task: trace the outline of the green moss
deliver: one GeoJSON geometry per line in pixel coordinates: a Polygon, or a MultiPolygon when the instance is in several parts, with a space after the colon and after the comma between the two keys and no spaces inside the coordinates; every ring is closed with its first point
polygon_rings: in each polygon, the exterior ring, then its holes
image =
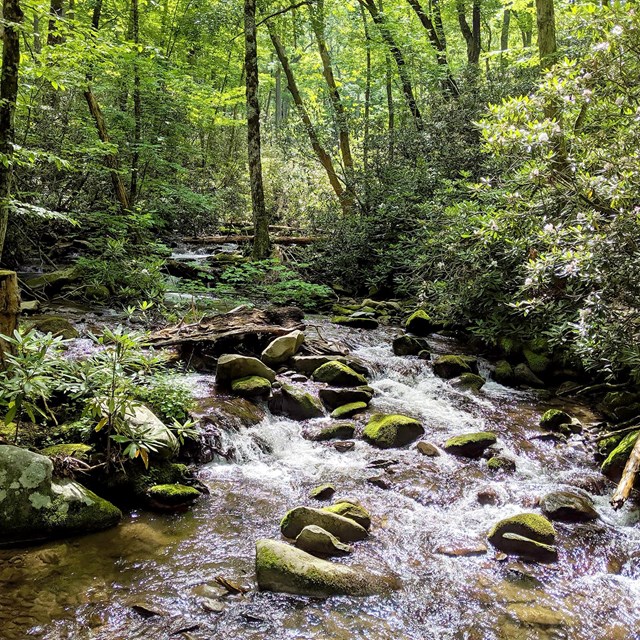
{"type": "Polygon", "coordinates": [[[236,379],[232,381],[231,386],[232,391],[240,396],[249,398],[258,397],[267,397],[271,391],[271,383],[268,379],[258,376],[247,376],[245,377],[236,379]]]}
{"type": "Polygon", "coordinates": [[[382,414],[375,414],[370,419],[363,432],[363,437],[372,444],[383,449],[395,447],[402,447],[412,442],[425,433],[419,421],[409,417],[397,414],[388,415],[382,414]]]}
{"type": "Polygon", "coordinates": [[[598,454],[602,457],[606,458],[618,445],[624,437],[624,433],[619,435],[613,435],[603,440],[599,441],[597,446],[598,454]]]}
{"type": "Polygon", "coordinates": [[[543,374],[548,370],[551,365],[551,359],[547,356],[541,353],[536,352],[530,349],[526,348],[522,351],[528,366],[537,375],[543,374]]]}
{"type": "Polygon", "coordinates": [[[569,425],[572,421],[572,417],[564,411],[559,409],[550,409],[544,413],[540,421],[540,426],[545,429],[550,430],[555,430],[564,425],[569,425]]]}
{"type": "Polygon", "coordinates": [[[483,387],[485,383],[485,379],[478,375],[473,373],[468,372],[463,374],[457,379],[457,384],[462,387],[478,391],[483,387]]]}
{"type": "Polygon", "coordinates": [[[412,313],[406,321],[405,326],[407,332],[420,336],[425,336],[431,334],[435,329],[433,321],[426,311],[419,309],[412,313]]]}
{"type": "Polygon", "coordinates": [[[363,402],[355,402],[340,406],[331,413],[331,417],[335,419],[348,418],[360,412],[367,408],[367,403],[363,402]]]}
{"type": "Polygon", "coordinates": [[[450,379],[461,375],[464,373],[472,373],[472,368],[471,361],[462,356],[454,355],[446,355],[438,357],[434,362],[433,367],[434,373],[438,376],[446,379],[450,379]]]}
{"type": "Polygon", "coordinates": [[[490,470],[495,472],[502,471],[508,472],[515,471],[516,467],[515,461],[507,457],[503,456],[494,456],[487,461],[487,465],[490,470]]]}
{"type": "Polygon", "coordinates": [[[148,496],[152,499],[167,505],[177,505],[190,502],[200,497],[200,492],[196,489],[192,487],[180,484],[163,484],[151,486],[148,490],[148,496]]]}
{"type": "Polygon", "coordinates": [[[513,356],[517,355],[521,352],[522,348],[521,342],[517,340],[512,337],[506,336],[502,336],[498,338],[497,344],[499,349],[503,353],[507,356],[513,356]]]}
{"type": "Polygon", "coordinates": [[[510,363],[505,360],[502,360],[496,363],[494,373],[494,378],[498,383],[507,385],[513,383],[514,379],[514,372],[512,367],[510,363]]]}
{"type": "Polygon", "coordinates": [[[627,434],[609,455],[602,464],[601,469],[604,474],[611,474],[619,472],[623,469],[625,464],[631,453],[640,434],[640,430],[627,434]]]}
{"type": "Polygon", "coordinates": [[[309,494],[309,498],[321,500],[328,499],[334,494],[336,490],[333,484],[327,483],[318,486],[311,490],[309,494]]]}
{"type": "Polygon", "coordinates": [[[355,430],[355,424],[347,422],[343,422],[341,423],[337,423],[324,428],[312,439],[316,441],[325,441],[333,439],[348,439],[353,438],[355,430]]]}
{"type": "Polygon", "coordinates": [[[552,524],[548,519],[541,515],[533,513],[525,513],[507,518],[500,521],[493,526],[488,535],[490,541],[507,533],[512,533],[548,545],[554,543],[556,532],[552,524]]]}
{"type": "Polygon", "coordinates": [[[37,319],[35,319],[26,326],[29,328],[33,328],[43,333],[50,333],[56,336],[60,336],[64,339],[73,339],[78,337],[79,333],[66,318],[59,316],[44,316],[37,319]]]}
{"type": "Polygon", "coordinates": [[[496,434],[489,432],[476,432],[452,437],[447,440],[444,445],[444,449],[449,453],[456,455],[473,458],[479,457],[484,451],[488,447],[496,443],[497,439],[496,434]]]}
{"type": "Polygon", "coordinates": [[[50,457],[57,456],[67,456],[76,458],[80,460],[86,461],[89,457],[93,449],[90,445],[79,443],[77,444],[61,444],[50,446],[42,450],[41,453],[50,457]]]}
{"type": "Polygon", "coordinates": [[[320,366],[313,372],[312,377],[316,382],[324,382],[336,386],[367,386],[367,379],[362,375],[357,373],[344,363],[337,361],[330,361],[320,366]]]}
{"type": "Polygon", "coordinates": [[[371,517],[368,511],[364,507],[348,502],[343,501],[326,507],[323,507],[322,510],[340,515],[354,521],[363,527],[368,531],[371,525],[371,517]]]}

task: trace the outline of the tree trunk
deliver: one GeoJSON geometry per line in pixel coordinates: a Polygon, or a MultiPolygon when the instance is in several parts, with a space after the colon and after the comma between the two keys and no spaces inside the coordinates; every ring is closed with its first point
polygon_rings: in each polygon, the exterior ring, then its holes
{"type": "Polygon", "coordinates": [[[279,129],[282,123],[282,69],[279,63],[276,68],[275,77],[275,119],[276,129],[279,129]]]}
{"type": "Polygon", "coordinates": [[[260,113],[258,94],[259,83],[256,32],[256,0],[244,0],[244,11],[245,55],[247,126],[248,160],[250,177],[254,228],[254,239],[252,255],[254,260],[263,260],[270,256],[269,221],[265,205],[261,160],[260,113]]]}
{"type": "Polygon", "coordinates": [[[384,40],[396,62],[396,63],[407,105],[412,115],[416,129],[420,132],[424,131],[424,125],[421,113],[417,105],[403,54],[395,42],[383,15],[378,9],[375,4],[375,0],[358,0],[367,8],[379,30],[383,40],[384,40]]]}
{"type": "Polygon", "coordinates": [[[364,101],[364,129],[363,152],[363,167],[366,179],[368,175],[369,164],[370,126],[371,79],[371,42],[366,13],[364,7],[360,4],[361,17],[363,22],[363,26],[365,37],[366,59],[366,71],[364,101]]]}
{"type": "MultiPolygon", "coordinates": [[[[20,308],[20,299],[17,276],[15,272],[6,270],[0,270],[0,334],[7,336],[11,336],[17,327],[20,308]]],[[[0,369],[4,368],[4,359],[3,354],[9,350],[8,344],[4,341],[0,339],[0,369]]]]}
{"type": "Polygon", "coordinates": [[[344,167],[347,189],[351,192],[353,185],[353,162],[350,145],[350,140],[347,117],[334,76],[330,56],[326,44],[324,29],[324,9],[323,0],[318,0],[315,8],[309,5],[312,26],[316,39],[323,67],[323,74],[329,90],[329,94],[337,122],[339,145],[344,167]]]}
{"type": "Polygon", "coordinates": [[[500,46],[501,49],[500,64],[503,68],[506,64],[506,60],[504,57],[504,52],[508,50],[509,46],[509,29],[510,25],[511,11],[508,7],[504,9],[501,33],[500,46]]]}
{"type": "Polygon", "coordinates": [[[63,42],[63,38],[60,32],[58,22],[63,16],[63,0],[51,0],[49,13],[50,17],[48,26],[47,43],[48,46],[53,46],[61,44],[63,42]]]}
{"type": "Polygon", "coordinates": [[[628,498],[633,488],[636,476],[640,468],[640,437],[638,437],[633,448],[623,471],[621,479],[610,501],[611,505],[616,510],[622,507],[628,498]]]}
{"type": "Polygon", "coordinates": [[[465,40],[467,47],[467,59],[469,64],[478,65],[481,49],[480,32],[481,20],[481,13],[480,0],[473,0],[472,9],[472,26],[470,27],[466,18],[466,9],[464,0],[456,0],[456,9],[461,32],[465,40]]]}
{"type": "Polygon", "coordinates": [[[353,202],[343,187],[333,165],[331,158],[320,142],[300,94],[293,72],[284,48],[271,24],[267,23],[268,31],[286,78],[289,91],[302,121],[316,156],[326,172],[330,183],[338,199],[345,214],[350,213],[353,207],[353,202]]]}
{"type": "Polygon", "coordinates": [[[138,0],[132,0],[131,11],[133,41],[136,46],[136,59],[134,62],[134,86],[133,95],[134,117],[134,133],[133,150],[131,162],[131,172],[129,196],[128,201],[129,207],[133,207],[135,203],[138,193],[138,178],[141,138],[142,109],[141,102],[141,88],[140,73],[138,61],[140,56],[137,46],[139,43],[139,4],[138,0]]]}
{"type": "Polygon", "coordinates": [[[9,218],[10,202],[10,191],[13,172],[14,138],[15,133],[14,124],[14,117],[18,92],[18,80],[20,56],[20,26],[24,17],[18,0],[3,0],[3,18],[5,22],[3,37],[2,69],[0,83],[0,156],[3,160],[0,164],[0,263],[1,261],[9,218]]]}
{"type": "Polygon", "coordinates": [[[538,47],[539,51],[541,68],[547,70],[554,64],[557,48],[556,42],[555,25],[554,4],[553,0],[536,0],[536,13],[538,32],[538,47]]]}

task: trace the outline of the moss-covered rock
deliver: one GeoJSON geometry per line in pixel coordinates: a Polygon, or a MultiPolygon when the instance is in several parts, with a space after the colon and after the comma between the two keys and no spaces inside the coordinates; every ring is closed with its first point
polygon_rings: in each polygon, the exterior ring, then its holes
{"type": "Polygon", "coordinates": [[[601,470],[605,475],[613,477],[617,476],[622,472],[640,434],[640,430],[627,434],[608,456],[601,466],[601,470]]]}
{"type": "Polygon", "coordinates": [[[522,343],[518,340],[512,337],[508,336],[500,336],[497,341],[497,345],[499,349],[505,356],[509,357],[513,357],[520,354],[522,351],[522,343]]]}
{"type": "Polygon", "coordinates": [[[309,525],[303,529],[296,539],[295,546],[300,549],[314,555],[327,556],[341,556],[348,555],[353,550],[350,546],[343,543],[330,533],[320,527],[313,525],[309,525]]]}
{"type": "Polygon", "coordinates": [[[361,402],[368,404],[371,400],[374,394],[374,389],[369,386],[362,386],[353,388],[324,388],[319,390],[319,396],[322,402],[329,408],[334,409],[344,405],[356,402],[361,402]]]}
{"type": "Polygon", "coordinates": [[[258,540],[256,544],[256,575],[259,589],[322,598],[337,595],[362,596],[383,592],[398,587],[396,580],[370,575],[366,570],[358,569],[316,558],[308,553],[282,542],[271,540],[258,540]]]}
{"type": "Polygon", "coordinates": [[[462,389],[466,389],[477,392],[483,387],[486,382],[484,378],[479,375],[469,372],[467,372],[452,380],[452,384],[457,387],[462,389]]]}
{"type": "Polygon", "coordinates": [[[534,374],[538,375],[543,375],[548,371],[552,364],[551,358],[544,354],[535,351],[529,348],[525,348],[523,352],[527,365],[534,374]]]}
{"type": "Polygon", "coordinates": [[[0,544],[12,544],[36,541],[59,536],[96,531],[115,525],[122,517],[120,510],[82,485],[69,479],[53,479],[53,463],[48,457],[9,445],[0,445],[0,544]]]}
{"type": "Polygon", "coordinates": [[[258,376],[246,376],[248,377],[239,378],[232,381],[231,386],[232,391],[241,397],[250,398],[267,398],[271,392],[271,383],[268,379],[258,376]]]}
{"type": "Polygon", "coordinates": [[[329,483],[325,483],[316,487],[309,492],[309,498],[317,500],[327,500],[331,498],[335,493],[336,489],[333,485],[329,483]]]}
{"type": "Polygon", "coordinates": [[[516,383],[533,388],[540,388],[544,387],[544,382],[532,372],[530,368],[524,363],[520,363],[513,368],[516,383]]]}
{"type": "Polygon", "coordinates": [[[342,419],[349,418],[361,412],[367,408],[367,402],[353,402],[348,404],[341,406],[337,408],[331,413],[331,417],[335,419],[342,419]]]}
{"type": "Polygon", "coordinates": [[[282,535],[288,538],[295,539],[304,527],[311,525],[319,526],[337,537],[343,542],[352,542],[367,539],[367,531],[361,526],[352,520],[343,516],[323,510],[306,507],[296,507],[285,514],[280,524],[282,535]]]}
{"type": "Polygon", "coordinates": [[[379,322],[373,317],[350,315],[352,316],[335,316],[331,318],[331,322],[338,325],[361,329],[372,330],[378,328],[379,322]]]}
{"type": "Polygon", "coordinates": [[[271,382],[275,381],[275,372],[257,358],[233,354],[227,354],[219,357],[216,368],[216,384],[220,386],[229,386],[233,380],[250,376],[257,376],[265,378],[271,382]]]}
{"type": "Polygon", "coordinates": [[[322,365],[315,370],[312,375],[313,379],[317,382],[323,382],[333,386],[344,387],[352,387],[367,386],[367,379],[362,375],[355,372],[352,368],[341,362],[335,361],[331,361],[322,365]]]}
{"type": "Polygon", "coordinates": [[[432,320],[425,310],[419,309],[412,313],[406,321],[405,324],[405,328],[407,332],[420,336],[427,336],[434,332],[435,326],[432,320]]]}
{"type": "Polygon", "coordinates": [[[90,456],[94,449],[89,445],[81,443],[76,443],[74,444],[60,444],[47,447],[41,451],[42,454],[51,457],[59,456],[72,457],[85,462],[89,460],[90,456]]]}
{"type": "Polygon", "coordinates": [[[407,334],[396,337],[393,341],[392,345],[393,353],[398,356],[406,356],[417,355],[422,351],[427,349],[426,341],[407,334]]]}
{"type": "Polygon", "coordinates": [[[624,437],[624,434],[620,434],[618,435],[613,435],[598,442],[597,447],[598,456],[602,459],[606,459],[609,454],[618,446],[624,437]]]}
{"type": "Polygon", "coordinates": [[[41,316],[28,323],[27,328],[34,329],[43,333],[50,333],[55,337],[59,336],[66,340],[75,339],[80,335],[76,328],[72,325],[70,321],[63,317],[59,316],[41,316]]]}
{"type": "Polygon", "coordinates": [[[593,501],[586,495],[582,495],[574,492],[564,491],[554,491],[544,496],[540,502],[540,506],[544,514],[551,519],[560,521],[571,522],[585,522],[600,518],[593,505],[593,501]]]}
{"type": "Polygon", "coordinates": [[[317,434],[312,437],[312,440],[317,441],[326,441],[336,439],[340,439],[340,440],[353,438],[355,430],[355,425],[350,422],[339,422],[323,428],[317,434]]]}
{"type": "Polygon", "coordinates": [[[453,455],[471,458],[479,458],[487,448],[496,443],[497,439],[496,434],[489,432],[477,432],[455,436],[450,438],[444,443],[444,450],[453,455]]]}
{"type": "Polygon", "coordinates": [[[472,373],[472,367],[469,361],[461,356],[455,355],[443,355],[445,356],[440,356],[434,361],[433,366],[434,373],[439,377],[446,379],[451,379],[455,377],[460,376],[465,373],[472,373]]]}
{"type": "Polygon", "coordinates": [[[84,292],[84,297],[88,300],[98,302],[105,302],[110,299],[111,293],[109,288],[104,285],[97,284],[90,284],[85,287],[84,292]]]}
{"type": "Polygon", "coordinates": [[[368,367],[362,360],[351,356],[331,355],[295,355],[290,360],[290,364],[296,372],[311,376],[314,371],[324,364],[334,361],[340,362],[348,366],[357,373],[366,376],[370,374],[368,367]]]}
{"type": "Polygon", "coordinates": [[[269,402],[269,408],[275,415],[283,415],[295,420],[305,420],[319,417],[324,415],[324,411],[321,401],[309,393],[293,385],[283,384],[280,389],[275,390],[269,402]]]}
{"type": "Polygon", "coordinates": [[[363,436],[368,442],[377,447],[385,449],[405,446],[414,441],[424,434],[424,429],[419,421],[403,415],[395,414],[388,415],[382,414],[375,414],[370,419],[363,432],[363,436]]]}
{"type": "Polygon", "coordinates": [[[356,522],[366,530],[369,531],[371,524],[371,515],[365,508],[357,504],[344,500],[332,505],[322,508],[322,510],[348,518],[356,522]]]}
{"type": "Polygon", "coordinates": [[[58,270],[27,278],[25,281],[30,290],[35,290],[42,291],[48,294],[58,293],[63,287],[79,280],[81,274],[73,267],[58,270]]]}
{"type": "Polygon", "coordinates": [[[597,408],[608,418],[613,421],[620,421],[628,419],[637,415],[634,408],[640,401],[640,396],[634,392],[626,391],[613,391],[606,394],[597,408]]]}
{"type": "Polygon", "coordinates": [[[512,385],[515,381],[515,376],[514,371],[510,363],[505,360],[501,360],[496,363],[493,374],[494,379],[500,384],[507,386],[512,385]]]}
{"type": "Polygon", "coordinates": [[[553,545],[555,540],[555,529],[549,520],[543,516],[533,513],[524,513],[501,520],[495,524],[488,534],[489,542],[498,549],[507,553],[512,553],[536,560],[543,561],[552,561],[557,559],[557,551],[553,545]]]}
{"type": "Polygon", "coordinates": [[[559,409],[550,409],[545,412],[540,420],[540,426],[544,429],[551,431],[556,431],[563,425],[568,425],[572,423],[573,419],[571,415],[564,411],[559,409]]]}
{"type": "Polygon", "coordinates": [[[189,504],[201,496],[200,492],[193,487],[180,484],[166,484],[162,485],[155,485],[149,488],[147,492],[149,497],[155,502],[172,506],[189,504]]]}
{"type": "Polygon", "coordinates": [[[487,465],[490,470],[496,472],[506,472],[510,473],[516,471],[516,463],[513,459],[503,455],[492,456],[487,462],[487,465]]]}

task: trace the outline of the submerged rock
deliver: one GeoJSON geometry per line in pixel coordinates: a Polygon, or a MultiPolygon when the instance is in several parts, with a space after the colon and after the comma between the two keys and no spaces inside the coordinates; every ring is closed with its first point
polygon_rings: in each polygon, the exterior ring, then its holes
{"type": "Polygon", "coordinates": [[[216,368],[216,384],[220,386],[229,386],[233,380],[250,376],[257,376],[265,378],[271,382],[275,380],[276,375],[274,371],[257,358],[233,354],[227,354],[219,357],[216,368]]]}
{"type": "Polygon", "coordinates": [[[71,479],[53,479],[53,464],[48,457],[10,445],[0,445],[0,544],[11,544],[28,542],[77,533],[86,533],[112,527],[120,521],[122,514],[115,506],[71,479]]]}
{"type": "Polygon", "coordinates": [[[303,343],[305,338],[304,331],[296,330],[286,335],[275,338],[263,351],[260,358],[269,366],[277,365],[285,362],[294,355],[295,355],[303,343]]]}
{"type": "Polygon", "coordinates": [[[393,353],[398,356],[407,356],[418,355],[421,351],[426,350],[427,345],[425,341],[407,334],[396,337],[393,341],[392,345],[393,353]]]}
{"type": "Polygon", "coordinates": [[[324,410],[322,405],[319,400],[304,390],[291,385],[283,384],[280,389],[275,391],[269,402],[269,407],[272,412],[277,415],[284,415],[294,420],[305,420],[319,417],[324,415],[324,410]]]}
{"type": "Polygon", "coordinates": [[[258,376],[246,376],[248,377],[239,378],[232,381],[231,386],[232,391],[241,397],[250,398],[267,398],[271,392],[271,382],[266,378],[258,376]]]}
{"type": "Polygon", "coordinates": [[[557,551],[554,545],[555,538],[555,530],[549,520],[543,516],[532,513],[523,513],[500,521],[493,526],[488,535],[489,542],[498,549],[506,553],[514,553],[532,559],[542,561],[553,561],[557,559],[557,551]]]}
{"type": "Polygon", "coordinates": [[[336,489],[332,484],[327,483],[318,486],[311,490],[309,494],[309,498],[319,500],[327,500],[331,498],[335,493],[336,489]]]}
{"type": "Polygon", "coordinates": [[[379,323],[375,318],[371,317],[359,316],[352,315],[350,316],[335,316],[331,318],[331,322],[340,325],[355,328],[370,330],[378,328],[379,323]]]}
{"type": "Polygon", "coordinates": [[[364,540],[368,535],[366,529],[350,519],[337,514],[318,509],[307,507],[296,507],[285,514],[280,524],[282,535],[288,538],[295,539],[305,526],[316,525],[328,531],[337,537],[343,542],[350,542],[364,540]]]}
{"type": "Polygon", "coordinates": [[[487,448],[497,442],[497,438],[495,434],[490,432],[478,432],[476,433],[464,434],[450,438],[444,443],[444,448],[447,453],[459,456],[471,458],[479,458],[487,448]]]}
{"type": "Polygon", "coordinates": [[[373,445],[384,449],[404,446],[411,443],[424,434],[424,429],[419,421],[403,415],[395,414],[390,415],[380,414],[374,414],[370,419],[363,432],[363,437],[373,445]]]}
{"type": "Polygon", "coordinates": [[[543,497],[540,503],[540,506],[544,514],[553,520],[569,522],[583,522],[598,519],[599,515],[593,506],[593,501],[585,495],[567,491],[556,491],[548,494],[543,497]]]}
{"type": "Polygon", "coordinates": [[[366,596],[397,588],[397,582],[389,578],[376,576],[363,569],[357,569],[316,558],[302,550],[282,542],[271,540],[258,540],[256,544],[256,572],[259,589],[315,597],[328,597],[334,595],[366,596]]]}
{"type": "Polygon", "coordinates": [[[334,410],[331,414],[331,418],[338,419],[349,418],[361,412],[367,408],[367,402],[353,402],[348,404],[340,406],[334,410]]]}
{"type": "Polygon", "coordinates": [[[435,326],[427,312],[421,309],[419,309],[411,314],[404,324],[407,332],[420,336],[427,336],[434,332],[435,326]]]}
{"type": "Polygon", "coordinates": [[[330,361],[317,368],[313,373],[312,377],[317,382],[324,382],[333,386],[346,387],[352,387],[367,386],[367,379],[362,375],[357,373],[346,364],[336,361],[330,361]]]}
{"type": "Polygon", "coordinates": [[[295,546],[302,550],[315,555],[332,556],[340,556],[347,555],[352,552],[352,547],[341,542],[333,535],[327,531],[315,525],[309,525],[302,530],[296,539],[295,546]]]}
{"type": "Polygon", "coordinates": [[[360,386],[353,388],[324,388],[319,390],[319,397],[324,404],[331,409],[335,409],[344,405],[356,402],[361,402],[368,404],[371,400],[374,394],[373,388],[369,386],[360,386]]]}
{"type": "Polygon", "coordinates": [[[344,499],[332,505],[322,508],[322,510],[348,518],[354,521],[368,531],[371,526],[371,517],[369,513],[365,508],[358,504],[355,504],[344,499]]]}
{"type": "Polygon", "coordinates": [[[339,422],[323,428],[320,432],[315,435],[311,439],[315,441],[325,441],[335,439],[348,439],[354,437],[355,427],[354,423],[349,422],[339,422]]]}
{"type": "Polygon", "coordinates": [[[173,511],[185,509],[201,496],[200,492],[196,489],[190,486],[179,484],[164,484],[151,486],[148,490],[147,494],[149,498],[149,505],[153,508],[164,511],[173,511]]]}

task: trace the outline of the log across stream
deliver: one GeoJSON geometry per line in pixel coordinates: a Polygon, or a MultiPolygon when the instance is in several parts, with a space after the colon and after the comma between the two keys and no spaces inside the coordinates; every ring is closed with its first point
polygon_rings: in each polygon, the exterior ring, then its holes
{"type": "MultiPolygon", "coordinates": [[[[637,504],[614,512],[608,501],[613,486],[602,477],[579,435],[560,445],[537,437],[540,414],[558,403],[488,382],[478,395],[462,391],[435,377],[425,361],[391,355],[392,328],[363,332],[322,323],[323,336],[348,340],[370,368],[374,411],[405,413],[419,418],[425,426],[425,440],[439,446],[451,435],[488,429],[498,434],[499,442],[518,467],[512,475],[492,475],[484,461],[463,460],[444,454],[434,458],[423,457],[414,447],[380,452],[358,439],[353,450],[341,453],[327,444],[305,440],[303,433],[325,419],[302,423],[268,415],[256,426],[223,434],[223,445],[233,451],[232,461],[217,460],[201,468],[198,475],[212,492],[185,515],[130,513],[121,526],[101,533],[25,549],[0,552],[0,639],[15,640],[30,637],[54,639],[181,638],[388,640],[470,639],[631,640],[640,634],[640,531],[637,504]],[[279,538],[279,520],[290,507],[309,504],[308,491],[324,481],[335,484],[338,496],[354,497],[370,510],[373,520],[369,541],[355,544],[354,556],[336,562],[365,565],[373,572],[397,574],[403,587],[395,593],[363,598],[340,597],[318,600],[255,591],[254,548],[257,538],[279,538]],[[557,488],[587,491],[601,517],[590,524],[556,524],[559,561],[549,566],[496,557],[494,549],[484,549],[487,529],[502,517],[536,509],[537,499],[557,488]],[[219,576],[250,589],[246,594],[226,595],[215,579],[219,576]],[[390,487],[384,490],[367,482],[367,478],[384,473],[390,487]],[[394,461],[385,473],[375,460],[394,461]]],[[[215,406],[212,376],[191,374],[187,377],[207,408],[215,406]]],[[[451,340],[436,337],[429,344],[434,353],[451,353],[459,347],[451,340]]],[[[595,419],[584,406],[570,408],[586,425],[595,419]]]]}

